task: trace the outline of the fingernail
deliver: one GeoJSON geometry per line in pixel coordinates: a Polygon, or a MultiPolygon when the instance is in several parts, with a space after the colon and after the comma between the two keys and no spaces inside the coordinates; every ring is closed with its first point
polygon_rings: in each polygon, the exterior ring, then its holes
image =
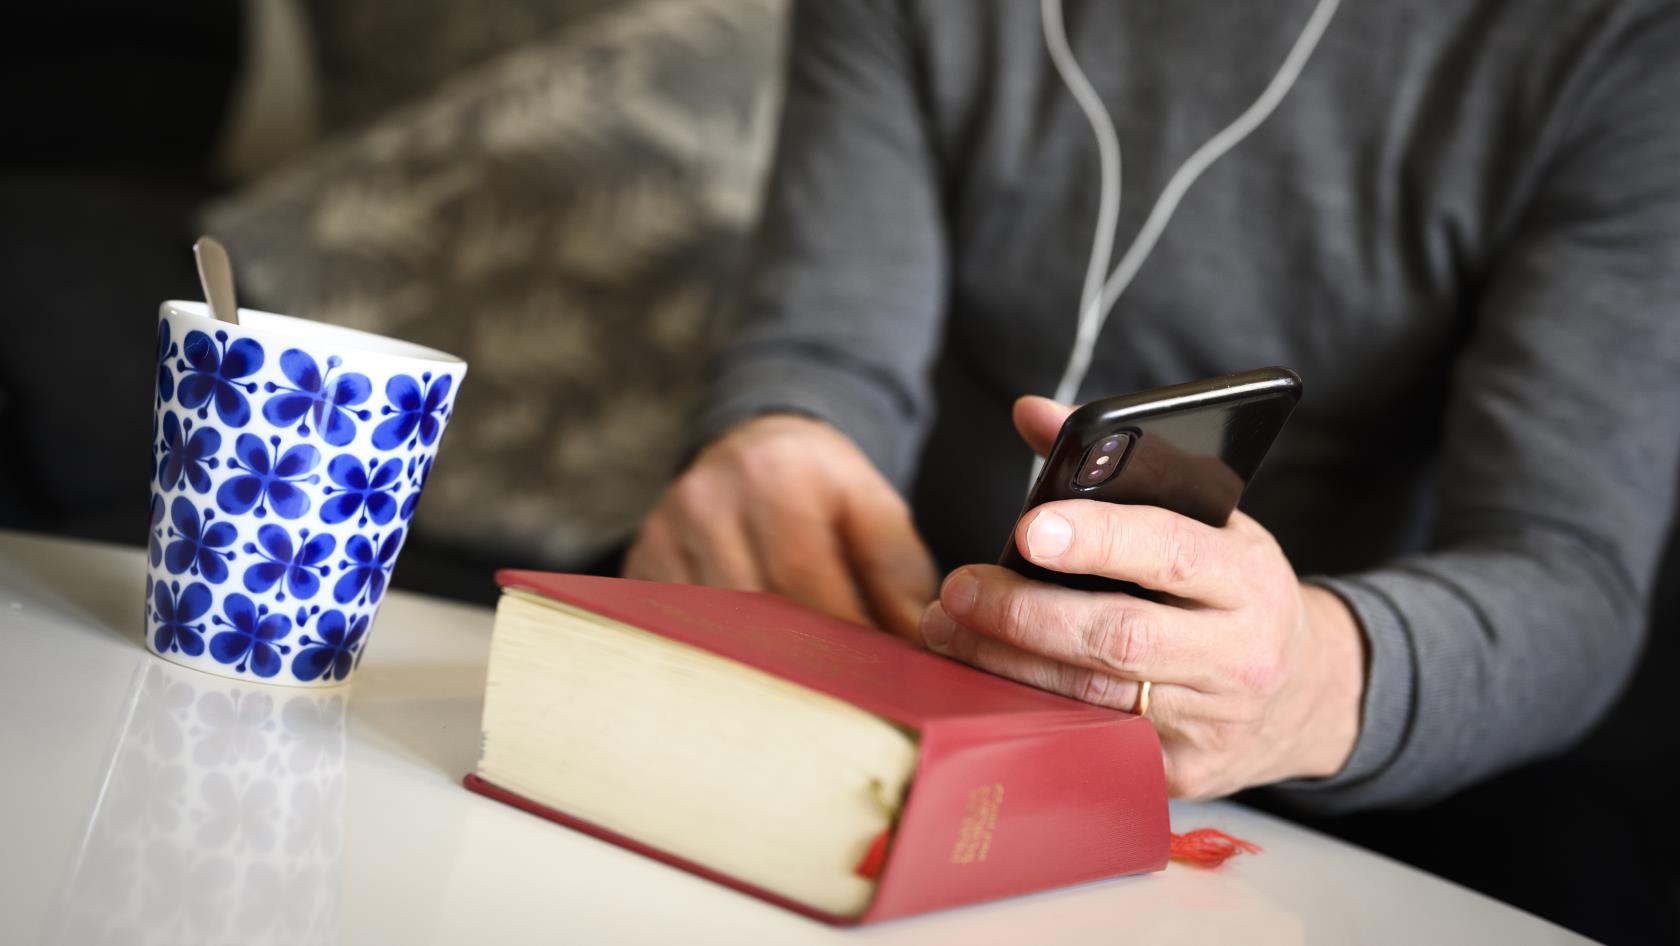
{"type": "Polygon", "coordinates": [[[939,653],[945,652],[955,631],[955,624],[936,603],[928,607],[923,614],[920,627],[923,642],[929,649],[939,653]]]}
{"type": "Polygon", "coordinates": [[[940,600],[946,613],[952,617],[960,619],[965,616],[972,610],[978,588],[978,581],[966,571],[959,570],[948,578],[941,593],[940,600]]]}
{"type": "Polygon", "coordinates": [[[1053,512],[1043,512],[1038,515],[1029,526],[1027,532],[1028,551],[1033,559],[1055,558],[1065,552],[1071,543],[1072,531],[1071,524],[1065,517],[1053,512]]]}

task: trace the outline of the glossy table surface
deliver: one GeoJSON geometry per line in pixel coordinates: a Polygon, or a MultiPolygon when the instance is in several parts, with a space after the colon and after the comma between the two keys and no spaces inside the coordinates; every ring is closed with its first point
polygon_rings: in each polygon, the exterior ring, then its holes
{"type": "Polygon", "coordinates": [[[1174,830],[1211,825],[1259,843],[1265,851],[1210,872],[1181,867],[854,930],[830,928],[472,794],[459,781],[475,764],[491,611],[395,592],[386,600],[369,638],[369,651],[350,686],[316,691],[240,683],[173,666],[148,654],[140,642],[142,551],[0,531],[0,944],[528,943],[1034,943],[1571,943],[1585,940],[1544,921],[1402,865],[1236,805],[1175,804],[1174,830]]]}

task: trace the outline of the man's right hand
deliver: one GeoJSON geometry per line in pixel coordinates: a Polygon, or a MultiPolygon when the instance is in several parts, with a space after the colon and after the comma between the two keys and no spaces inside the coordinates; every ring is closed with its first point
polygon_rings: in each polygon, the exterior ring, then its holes
{"type": "Polygon", "coordinates": [[[936,597],[937,581],[933,559],[913,527],[906,503],[851,440],[826,423],[798,415],[776,413],[746,421],[710,444],[668,489],[644,523],[625,560],[625,577],[775,592],[832,615],[869,624],[918,642],[921,611],[936,597]]]}

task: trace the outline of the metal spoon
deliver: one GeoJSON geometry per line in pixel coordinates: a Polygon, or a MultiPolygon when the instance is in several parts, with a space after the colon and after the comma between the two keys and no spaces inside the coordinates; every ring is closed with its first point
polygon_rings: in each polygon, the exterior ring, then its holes
{"type": "Polygon", "coordinates": [[[193,247],[203,290],[212,315],[218,320],[234,324],[239,323],[234,279],[228,254],[222,244],[213,237],[204,235],[197,240],[193,247]]]}

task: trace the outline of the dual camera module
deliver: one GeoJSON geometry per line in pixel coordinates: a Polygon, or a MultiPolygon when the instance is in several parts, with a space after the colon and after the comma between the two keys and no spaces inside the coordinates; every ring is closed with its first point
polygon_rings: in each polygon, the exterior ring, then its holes
{"type": "Polygon", "coordinates": [[[1131,434],[1121,433],[1103,438],[1088,449],[1082,459],[1080,468],[1074,479],[1074,487],[1081,489],[1092,489],[1110,480],[1119,469],[1132,438],[1131,434]]]}

